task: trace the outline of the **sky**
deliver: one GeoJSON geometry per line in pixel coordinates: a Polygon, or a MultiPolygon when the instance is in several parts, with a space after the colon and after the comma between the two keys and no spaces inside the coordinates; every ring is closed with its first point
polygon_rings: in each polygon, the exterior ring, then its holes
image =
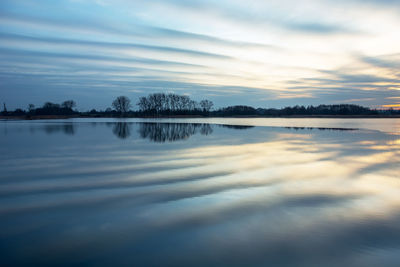
{"type": "Polygon", "coordinates": [[[104,109],[110,106],[113,99],[120,95],[127,95],[135,104],[139,96],[159,92],[185,94],[196,100],[211,99],[217,107],[242,104],[258,107],[279,107],[299,105],[338,104],[355,104],[376,108],[400,108],[400,0],[186,0],[130,0],[0,0],[0,102],[5,102],[9,109],[20,107],[25,109],[30,102],[39,107],[46,101],[59,103],[68,99],[75,99],[78,110],[104,109]]]}

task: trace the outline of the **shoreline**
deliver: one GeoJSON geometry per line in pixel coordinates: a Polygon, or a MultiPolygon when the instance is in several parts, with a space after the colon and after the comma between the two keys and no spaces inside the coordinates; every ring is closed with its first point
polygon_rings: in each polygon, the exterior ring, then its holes
{"type": "Polygon", "coordinates": [[[38,115],[36,116],[0,116],[0,120],[50,120],[64,119],[83,118],[94,118],[99,119],[103,118],[128,119],[134,118],[143,119],[171,119],[175,118],[182,119],[205,118],[280,118],[284,119],[291,118],[320,118],[333,119],[337,118],[346,119],[346,118],[351,119],[357,118],[362,119],[381,118],[383,119],[392,118],[400,118],[400,115],[303,115],[281,116],[224,116],[200,116],[186,115],[164,116],[128,116],[124,117],[112,116],[85,116],[79,115],[75,116],[61,115],[38,115]]]}

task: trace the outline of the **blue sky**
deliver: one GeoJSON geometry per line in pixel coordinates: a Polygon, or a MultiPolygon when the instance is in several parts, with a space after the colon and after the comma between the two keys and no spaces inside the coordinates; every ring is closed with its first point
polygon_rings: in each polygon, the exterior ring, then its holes
{"type": "Polygon", "coordinates": [[[60,102],[67,99],[75,99],[81,111],[91,108],[106,109],[117,95],[127,95],[134,102],[141,96],[156,92],[171,92],[190,95],[194,100],[211,99],[217,107],[238,104],[244,104],[259,107],[280,107],[291,105],[350,103],[374,107],[400,107],[400,1],[394,0],[271,0],[221,1],[199,0],[179,1],[111,0],[0,0],[0,102],[6,102],[9,108],[25,107],[30,103],[40,105],[47,101],[60,102]]]}

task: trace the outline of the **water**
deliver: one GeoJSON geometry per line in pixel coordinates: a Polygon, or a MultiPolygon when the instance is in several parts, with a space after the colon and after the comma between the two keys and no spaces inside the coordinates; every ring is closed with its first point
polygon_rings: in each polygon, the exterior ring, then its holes
{"type": "MultiPolygon", "coordinates": [[[[77,120],[0,122],[0,248],[2,252],[0,265],[43,265],[212,266],[400,266],[400,141],[399,120],[357,120],[352,123],[348,120],[291,120],[292,127],[248,126],[253,125],[274,125],[278,121],[266,119],[208,119],[182,120],[187,123],[166,123],[135,120],[75,119],[77,120]],[[233,123],[238,125],[221,125],[221,123],[233,123]]],[[[283,119],[280,126],[290,126],[283,119]]]]}

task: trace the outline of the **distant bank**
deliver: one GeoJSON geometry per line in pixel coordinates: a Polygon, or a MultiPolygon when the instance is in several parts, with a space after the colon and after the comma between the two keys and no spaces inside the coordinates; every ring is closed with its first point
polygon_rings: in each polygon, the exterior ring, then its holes
{"type": "Polygon", "coordinates": [[[271,118],[272,117],[301,118],[387,118],[400,117],[400,110],[391,109],[374,109],[353,104],[342,104],[310,106],[296,106],[280,108],[256,108],[244,105],[237,105],[219,108],[215,108],[212,101],[204,99],[199,102],[192,100],[189,96],[172,94],[155,93],[151,94],[146,97],[140,97],[136,103],[137,109],[132,109],[133,107],[129,98],[125,96],[119,96],[111,103],[111,107],[101,110],[92,109],[87,111],[82,112],[75,110],[76,104],[74,100],[66,100],[60,104],[56,103],[48,102],[39,107],[32,104],[28,105],[27,109],[18,108],[12,111],[7,110],[5,102],[3,105],[3,110],[0,114],[2,119],[49,119],[72,118],[78,117],[85,118],[112,118],[116,117],[133,118],[190,118],[213,117],[271,118]]]}
{"type": "Polygon", "coordinates": [[[164,115],[156,116],[101,116],[79,115],[34,115],[12,116],[0,116],[0,120],[42,120],[61,119],[84,118],[120,118],[118,119],[135,118],[151,119],[160,118],[198,118],[328,118],[361,118],[400,118],[400,115],[386,115],[382,114],[380,115],[296,115],[274,116],[246,115],[220,116],[212,116],[190,115],[172,115],[168,116],[164,115]]]}

